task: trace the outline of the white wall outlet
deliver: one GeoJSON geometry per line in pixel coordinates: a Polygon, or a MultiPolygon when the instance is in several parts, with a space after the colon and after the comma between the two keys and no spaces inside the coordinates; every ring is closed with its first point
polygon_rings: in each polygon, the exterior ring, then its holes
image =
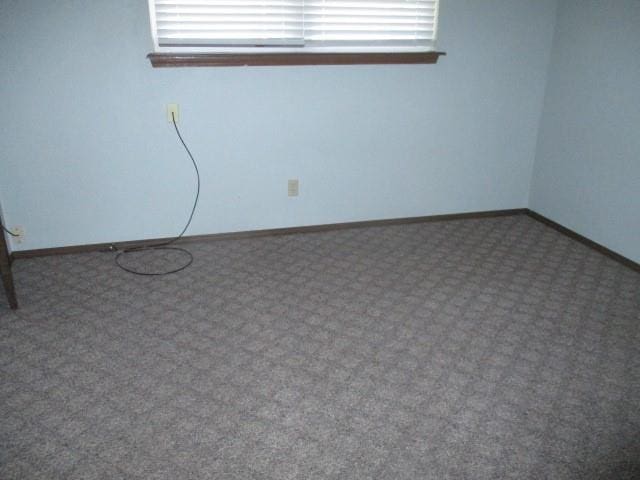
{"type": "Polygon", "coordinates": [[[14,241],[18,244],[22,244],[24,242],[25,238],[25,230],[23,226],[16,226],[11,229],[11,232],[16,236],[12,236],[13,240],[14,241]]]}
{"type": "Polygon", "coordinates": [[[299,195],[299,180],[297,179],[289,179],[288,182],[288,196],[290,197],[294,197],[299,195]]]}
{"type": "Polygon", "coordinates": [[[171,104],[167,104],[167,118],[168,122],[173,123],[174,119],[177,124],[179,120],[179,105],[175,103],[169,103],[171,104]]]}

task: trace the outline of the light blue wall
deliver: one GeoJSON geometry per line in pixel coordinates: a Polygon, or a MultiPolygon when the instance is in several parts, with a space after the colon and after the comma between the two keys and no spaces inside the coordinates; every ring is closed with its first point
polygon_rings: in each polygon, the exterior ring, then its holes
{"type": "Polygon", "coordinates": [[[441,48],[449,53],[436,65],[152,69],[146,59],[150,44],[146,2],[141,0],[93,1],[65,0],[55,1],[14,0],[1,2],[0,15],[0,97],[5,118],[0,133],[0,196],[8,226],[23,225],[27,239],[16,250],[170,236],[181,230],[193,196],[193,171],[165,116],[165,103],[180,103],[182,133],[200,163],[203,185],[201,202],[189,234],[196,234],[471,211],[526,207],[555,16],[556,0],[441,0],[441,48]],[[300,178],[300,198],[286,197],[287,178],[300,178]]]}
{"type": "Polygon", "coordinates": [[[635,261],[640,263],[640,0],[618,0],[606,2],[591,0],[562,0],[559,4],[557,24],[531,191],[531,208],[573,230],[635,261]]]}

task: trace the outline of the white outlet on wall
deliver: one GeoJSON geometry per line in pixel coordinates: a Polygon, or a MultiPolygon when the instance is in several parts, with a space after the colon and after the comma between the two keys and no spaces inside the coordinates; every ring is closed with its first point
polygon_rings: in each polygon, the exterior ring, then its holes
{"type": "Polygon", "coordinates": [[[19,244],[23,243],[25,238],[25,230],[23,226],[16,226],[11,229],[11,231],[15,236],[12,237],[15,242],[19,244]]]}
{"type": "Polygon", "coordinates": [[[297,179],[289,179],[288,182],[288,196],[292,197],[300,195],[299,194],[299,180],[297,179]]]}
{"type": "Polygon", "coordinates": [[[177,124],[179,120],[179,105],[175,103],[169,103],[171,104],[167,104],[167,118],[168,122],[173,123],[174,119],[177,124]]]}

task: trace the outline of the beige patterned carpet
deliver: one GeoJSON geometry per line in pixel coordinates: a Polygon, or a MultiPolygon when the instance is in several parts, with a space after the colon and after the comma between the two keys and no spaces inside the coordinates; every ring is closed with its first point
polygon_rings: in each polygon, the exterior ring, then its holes
{"type": "Polygon", "coordinates": [[[525,216],[356,229],[245,240],[187,243],[196,260],[189,270],[162,278],[135,277],[116,268],[110,252],[18,260],[14,265],[21,310],[12,312],[0,297],[0,479],[14,479],[505,479],[640,479],[640,275],[525,216]]]}

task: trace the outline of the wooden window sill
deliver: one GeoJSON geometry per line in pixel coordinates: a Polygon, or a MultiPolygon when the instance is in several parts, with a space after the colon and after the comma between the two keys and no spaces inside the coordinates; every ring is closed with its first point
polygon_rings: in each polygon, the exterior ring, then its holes
{"type": "Polygon", "coordinates": [[[221,54],[199,53],[192,54],[182,53],[151,53],[147,55],[153,67],[214,67],[237,66],[283,66],[306,65],[344,65],[367,64],[436,64],[440,55],[446,55],[445,52],[410,52],[405,53],[277,53],[255,54],[221,54]]]}

